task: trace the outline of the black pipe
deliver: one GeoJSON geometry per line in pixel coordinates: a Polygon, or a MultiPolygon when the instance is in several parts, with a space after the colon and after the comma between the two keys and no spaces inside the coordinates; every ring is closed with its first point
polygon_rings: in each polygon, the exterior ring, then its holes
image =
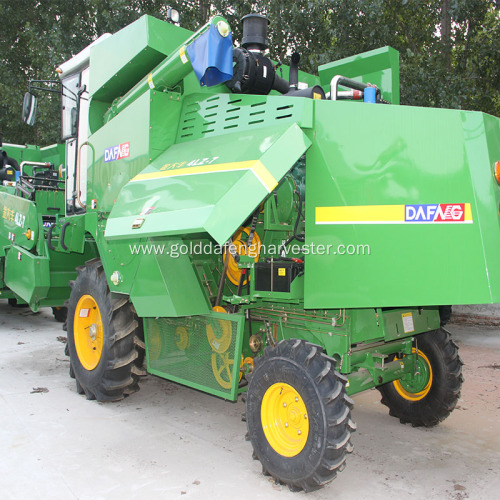
{"type": "Polygon", "coordinates": [[[290,89],[290,83],[283,78],[282,78],[277,75],[275,75],[275,76],[272,88],[282,94],[284,94],[288,93],[290,89]]]}
{"type": "Polygon", "coordinates": [[[298,85],[298,67],[300,60],[300,55],[298,52],[294,52],[291,57],[289,71],[289,85],[291,89],[297,89],[298,85]]]}
{"type": "Polygon", "coordinates": [[[10,157],[6,155],[5,157],[5,161],[6,165],[10,165],[12,167],[17,171],[19,171],[19,165],[17,161],[13,158],[10,158],[10,157]]]}
{"type": "MultiPolygon", "coordinates": [[[[338,84],[348,88],[363,91],[371,85],[367,84],[345,77],[341,76],[338,79],[338,84]]],[[[377,87],[375,87],[376,91],[376,99],[378,103],[381,99],[381,90],[377,87]]]]}

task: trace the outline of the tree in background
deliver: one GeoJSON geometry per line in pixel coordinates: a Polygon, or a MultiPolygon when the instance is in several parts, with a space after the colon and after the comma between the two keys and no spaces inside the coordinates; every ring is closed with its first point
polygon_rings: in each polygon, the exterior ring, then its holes
{"type": "MultiPolygon", "coordinates": [[[[203,24],[214,14],[223,14],[233,27],[235,40],[241,40],[241,17],[251,12],[265,13],[270,19],[270,53],[272,58],[287,63],[290,52],[297,51],[301,54],[301,69],[315,73],[317,65],[387,45],[393,46],[401,53],[401,103],[410,105],[473,109],[500,115],[500,0],[333,0],[297,0],[293,2],[231,0],[188,0],[184,2],[176,0],[169,5],[181,11],[181,26],[194,30],[203,24]]],[[[58,94],[46,94],[39,101],[37,125],[31,128],[23,124],[20,117],[21,100],[30,79],[54,79],[57,66],[77,53],[103,33],[114,33],[146,13],[165,20],[168,6],[161,0],[83,0],[76,2],[57,0],[0,0],[0,18],[4,20],[0,34],[0,126],[6,142],[46,144],[59,141],[60,102],[58,94]]]]}

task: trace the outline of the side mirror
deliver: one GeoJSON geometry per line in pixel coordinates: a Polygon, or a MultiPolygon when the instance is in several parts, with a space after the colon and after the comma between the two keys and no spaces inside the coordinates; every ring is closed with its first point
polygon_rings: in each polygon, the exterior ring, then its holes
{"type": "Polygon", "coordinates": [[[37,101],[37,97],[29,92],[26,92],[24,96],[23,103],[22,116],[23,122],[31,126],[33,126],[35,122],[36,117],[37,101]]]}

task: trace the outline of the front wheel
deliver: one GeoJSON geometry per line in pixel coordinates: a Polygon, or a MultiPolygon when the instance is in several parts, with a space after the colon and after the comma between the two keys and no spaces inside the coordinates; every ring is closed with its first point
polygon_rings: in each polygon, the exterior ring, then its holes
{"type": "Polygon", "coordinates": [[[70,357],[70,373],[75,377],[78,392],[86,395],[88,399],[96,399],[100,401],[114,401],[122,399],[125,395],[138,389],[137,379],[144,373],[138,365],[143,359],[142,351],[144,344],[139,340],[140,332],[139,325],[132,306],[126,296],[113,297],[109,290],[101,261],[94,259],[78,269],[77,279],[71,283],[72,289],[68,305],[67,336],[68,340],[67,344],[70,357]]]}
{"type": "Polygon", "coordinates": [[[455,407],[460,396],[460,392],[463,381],[461,370],[463,364],[458,354],[458,348],[451,338],[449,333],[443,329],[427,332],[416,337],[416,342],[413,352],[417,354],[417,363],[415,375],[382,385],[378,388],[382,395],[381,402],[389,408],[390,415],[400,419],[401,423],[411,423],[413,427],[421,426],[430,427],[436,425],[449,416],[455,407]]]}
{"type": "Polygon", "coordinates": [[[255,360],[255,368],[251,374],[246,401],[246,416],[249,435],[256,457],[261,461],[264,473],[270,474],[277,480],[288,485],[293,490],[312,491],[330,482],[345,465],[346,454],[352,451],[350,436],[355,427],[351,419],[352,401],[345,392],[346,379],[334,369],[334,360],[326,356],[320,347],[301,340],[283,340],[273,347],[267,347],[262,357],[255,360]]]}

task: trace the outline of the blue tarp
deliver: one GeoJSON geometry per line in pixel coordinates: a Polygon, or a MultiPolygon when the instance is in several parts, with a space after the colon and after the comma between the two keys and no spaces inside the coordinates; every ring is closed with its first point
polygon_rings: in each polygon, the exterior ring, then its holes
{"type": "Polygon", "coordinates": [[[201,85],[205,85],[209,87],[217,85],[231,79],[233,75],[232,32],[226,37],[221,36],[215,25],[211,25],[209,29],[187,47],[188,55],[194,71],[201,85]]]}

